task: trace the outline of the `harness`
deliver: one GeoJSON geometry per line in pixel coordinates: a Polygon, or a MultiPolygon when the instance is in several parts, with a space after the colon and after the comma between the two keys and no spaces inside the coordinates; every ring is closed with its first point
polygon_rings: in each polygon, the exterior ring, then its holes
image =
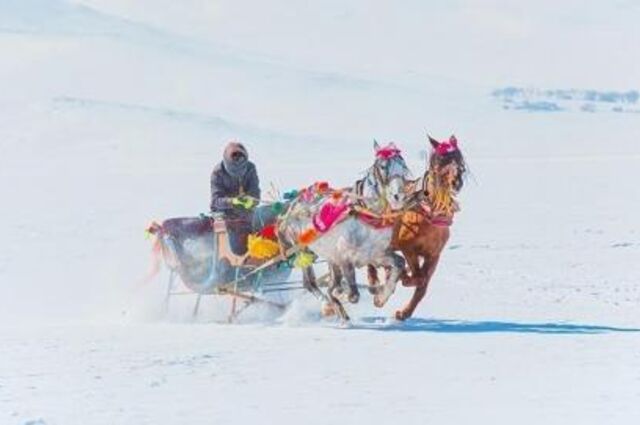
{"type": "Polygon", "coordinates": [[[413,239],[419,235],[420,226],[425,222],[430,225],[438,227],[450,227],[453,223],[453,213],[457,208],[457,204],[453,201],[451,213],[446,215],[434,213],[434,208],[439,206],[439,200],[433,200],[429,192],[430,178],[431,171],[429,169],[422,178],[421,188],[411,196],[415,204],[406,210],[400,219],[396,235],[396,242],[409,240],[413,239]]]}

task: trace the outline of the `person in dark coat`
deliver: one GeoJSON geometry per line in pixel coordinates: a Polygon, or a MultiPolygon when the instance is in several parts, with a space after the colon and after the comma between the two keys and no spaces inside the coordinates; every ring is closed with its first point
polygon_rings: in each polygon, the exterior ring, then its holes
{"type": "Polygon", "coordinates": [[[257,206],[261,194],[259,180],[255,164],[250,161],[247,149],[239,142],[229,142],[225,148],[222,161],[215,166],[211,175],[211,200],[210,209],[213,214],[220,216],[227,221],[227,226],[231,248],[236,255],[243,255],[247,250],[247,239],[252,230],[251,226],[253,214],[253,209],[257,206]]]}

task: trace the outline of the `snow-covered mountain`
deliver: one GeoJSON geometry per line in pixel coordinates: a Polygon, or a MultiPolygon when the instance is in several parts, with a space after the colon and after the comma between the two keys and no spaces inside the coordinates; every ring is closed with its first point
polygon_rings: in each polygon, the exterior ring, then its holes
{"type": "MultiPolygon", "coordinates": [[[[636,218],[640,205],[640,113],[618,113],[600,94],[638,94],[640,69],[640,5],[633,1],[586,2],[420,1],[324,1],[0,0],[0,235],[0,424],[166,424],[213,421],[349,422],[399,420],[410,423],[515,422],[635,423],[640,417],[637,333],[622,330],[638,328],[640,235],[636,218]],[[139,323],[156,301],[153,287],[139,288],[151,250],[142,232],[149,219],[198,214],[207,210],[209,174],[227,138],[240,138],[248,144],[266,189],[272,183],[283,191],[321,180],[346,186],[372,161],[372,139],[397,142],[417,175],[424,169],[425,130],[439,138],[456,133],[473,172],[461,196],[462,208],[429,294],[413,321],[398,325],[388,319],[410,294],[401,288],[384,310],[375,310],[366,296],[355,310],[354,329],[341,329],[305,316],[306,298],[276,324],[231,326],[182,321],[139,323]],[[532,113],[526,105],[554,103],[563,113],[532,113]]],[[[205,319],[215,306],[204,303],[205,319]]],[[[623,107],[637,111],[637,101],[623,107]]]]}

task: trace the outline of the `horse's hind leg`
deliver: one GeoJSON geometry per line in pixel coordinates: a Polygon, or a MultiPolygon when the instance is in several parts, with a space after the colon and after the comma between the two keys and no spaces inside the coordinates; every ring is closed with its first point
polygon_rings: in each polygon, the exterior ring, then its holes
{"type": "Polygon", "coordinates": [[[330,286],[328,290],[329,299],[331,300],[332,307],[334,307],[337,313],[342,319],[344,321],[349,321],[350,319],[342,303],[338,297],[342,294],[343,290],[342,284],[343,278],[342,268],[338,265],[329,263],[331,279],[330,280],[330,286]]]}
{"type": "Polygon", "coordinates": [[[378,277],[378,273],[377,268],[373,265],[369,264],[367,267],[368,290],[371,295],[375,295],[377,292],[377,288],[380,282],[378,277]]]}
{"type": "Polygon", "coordinates": [[[350,265],[343,266],[342,269],[343,274],[349,286],[349,293],[348,298],[349,302],[354,304],[358,302],[360,296],[356,280],[356,271],[354,265],[348,264],[350,265]]]}
{"type": "Polygon", "coordinates": [[[344,308],[335,297],[331,297],[324,294],[317,285],[317,281],[313,267],[308,267],[303,270],[303,283],[304,287],[323,303],[328,307],[325,313],[327,315],[337,314],[344,321],[348,321],[349,317],[344,308]]]}
{"type": "Polygon", "coordinates": [[[330,303],[331,306],[342,320],[342,321],[347,322],[351,319],[346,311],[346,310],[342,304],[339,299],[330,293],[329,295],[330,303]]]}
{"type": "Polygon", "coordinates": [[[343,275],[341,267],[338,265],[330,263],[329,265],[330,271],[330,275],[329,294],[336,297],[340,295],[343,291],[342,283],[343,279],[343,275]]]}

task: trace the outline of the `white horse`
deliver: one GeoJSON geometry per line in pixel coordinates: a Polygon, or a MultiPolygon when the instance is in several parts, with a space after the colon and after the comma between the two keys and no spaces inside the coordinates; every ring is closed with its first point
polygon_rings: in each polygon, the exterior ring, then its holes
{"type": "MultiPolygon", "coordinates": [[[[388,271],[386,280],[383,286],[375,291],[374,304],[378,307],[382,307],[393,293],[404,268],[404,258],[390,250],[393,234],[394,214],[403,209],[407,195],[407,187],[410,180],[410,172],[399,150],[392,143],[382,148],[374,140],[375,162],[366,172],[364,178],[356,183],[354,188],[338,192],[338,196],[343,196],[349,203],[349,213],[345,215],[331,227],[308,244],[308,249],[329,263],[332,277],[329,292],[329,297],[345,320],[347,316],[338,299],[338,295],[342,290],[342,280],[346,280],[349,289],[348,300],[354,304],[360,299],[356,282],[355,269],[371,265],[384,268],[388,271]]],[[[280,224],[281,232],[290,236],[298,234],[313,226],[322,208],[332,197],[336,198],[336,191],[308,200],[300,200],[292,208],[292,212],[280,224]]],[[[307,279],[312,271],[306,270],[307,279]]]]}

